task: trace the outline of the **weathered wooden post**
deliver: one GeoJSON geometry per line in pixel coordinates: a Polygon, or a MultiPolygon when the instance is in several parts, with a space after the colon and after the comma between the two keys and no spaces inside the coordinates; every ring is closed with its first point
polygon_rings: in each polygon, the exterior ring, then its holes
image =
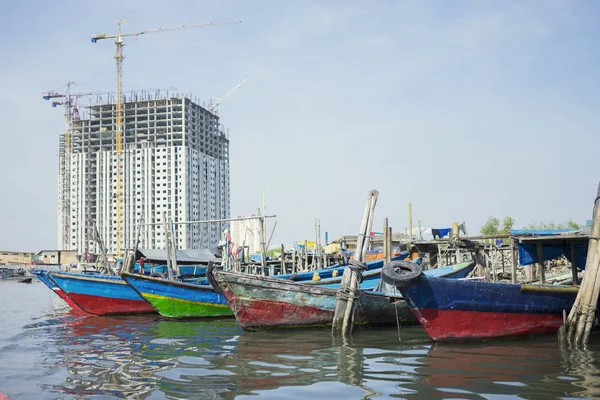
{"type": "Polygon", "coordinates": [[[511,272],[511,281],[513,284],[517,282],[517,247],[515,243],[515,240],[511,238],[510,246],[511,254],[512,267],[511,272]]]}
{"type": "Polygon", "coordinates": [[[287,273],[286,270],[285,253],[285,249],[283,244],[281,244],[281,251],[280,255],[281,263],[281,274],[285,274],[287,273]]]}
{"type": "Polygon", "coordinates": [[[165,247],[167,267],[167,275],[169,279],[172,279],[174,274],[173,273],[171,260],[170,239],[169,241],[170,234],[170,230],[168,227],[168,225],[165,211],[163,214],[163,227],[165,239],[165,247]]]}
{"type": "Polygon", "coordinates": [[[537,255],[540,274],[539,277],[540,275],[541,284],[545,284],[546,283],[545,276],[545,265],[543,253],[543,247],[542,243],[538,241],[536,244],[537,255]]]}
{"type": "Polygon", "coordinates": [[[384,258],[386,263],[390,261],[388,261],[388,256],[390,252],[390,250],[388,246],[388,218],[384,218],[383,231],[383,246],[384,258]]]}
{"type": "Polygon", "coordinates": [[[588,342],[596,310],[600,288],[600,271],[599,267],[600,259],[600,247],[598,242],[600,239],[600,185],[599,185],[596,198],[594,202],[594,207],[592,225],[589,241],[585,272],[583,280],[575,301],[570,312],[565,325],[559,330],[559,336],[562,338],[566,337],[569,342],[576,345],[580,343],[584,345],[588,342]]]}
{"type": "MultiPolygon", "coordinates": [[[[354,300],[357,293],[359,293],[359,280],[357,276],[360,272],[355,271],[355,268],[348,267],[344,269],[341,283],[337,293],[336,307],[334,317],[332,323],[332,333],[340,333],[345,334],[350,332],[353,325],[354,300]]],[[[369,243],[369,234],[371,230],[373,222],[373,215],[379,191],[373,190],[368,193],[360,231],[358,235],[356,248],[352,260],[358,263],[362,263],[369,243]]]]}
{"type": "Polygon", "coordinates": [[[390,227],[388,227],[388,234],[387,236],[388,242],[387,246],[388,250],[388,254],[386,259],[386,263],[390,263],[391,262],[392,254],[392,228],[390,227]]]}
{"type": "Polygon", "coordinates": [[[576,257],[576,244],[574,240],[571,240],[570,243],[571,266],[573,281],[573,285],[579,285],[578,278],[577,264],[576,257]]]}

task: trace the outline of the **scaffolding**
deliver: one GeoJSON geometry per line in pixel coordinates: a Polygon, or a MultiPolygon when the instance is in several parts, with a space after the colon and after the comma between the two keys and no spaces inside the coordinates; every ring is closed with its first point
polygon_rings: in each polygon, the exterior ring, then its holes
{"type": "MultiPolygon", "coordinates": [[[[88,106],[75,106],[77,117],[73,111],[68,132],[61,135],[61,157],[64,161],[60,168],[69,170],[71,186],[60,186],[60,197],[70,199],[70,207],[61,209],[61,220],[67,220],[68,228],[62,238],[63,246],[83,252],[98,252],[92,228],[94,221],[111,254],[118,253],[120,248],[132,248],[136,223],[140,221],[155,222],[158,214],[166,211],[173,220],[229,218],[229,143],[228,132],[220,123],[219,116],[193,101],[192,95],[179,93],[170,89],[133,91],[122,97],[122,144],[121,159],[118,150],[115,94],[88,96],[88,106]],[[118,225],[117,210],[118,176],[122,176],[122,204],[123,238],[121,243],[116,231],[118,225]]],[[[226,227],[220,226],[199,226],[181,227],[181,232],[176,233],[179,248],[207,247],[216,245],[220,232],[226,227]]],[[[166,241],[161,232],[150,232],[141,239],[141,245],[150,248],[161,248],[166,241]]]]}

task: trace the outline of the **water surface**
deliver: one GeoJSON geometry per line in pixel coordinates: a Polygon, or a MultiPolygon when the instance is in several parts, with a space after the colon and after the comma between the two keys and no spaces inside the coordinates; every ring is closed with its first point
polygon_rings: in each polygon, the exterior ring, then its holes
{"type": "MultiPolygon", "coordinates": [[[[82,316],[72,313],[62,301],[41,283],[0,282],[0,391],[13,399],[104,399],[119,398],[164,399],[254,398],[281,399],[439,398],[494,399],[520,398],[531,399],[598,397],[600,393],[600,347],[595,345],[586,351],[560,349],[554,336],[526,340],[494,341],[466,344],[434,345],[419,326],[365,330],[355,333],[349,341],[331,337],[329,330],[245,333],[230,319],[207,321],[172,321],[151,317],[114,317],[82,316]]],[[[600,344],[600,336],[591,339],[600,344]]]]}

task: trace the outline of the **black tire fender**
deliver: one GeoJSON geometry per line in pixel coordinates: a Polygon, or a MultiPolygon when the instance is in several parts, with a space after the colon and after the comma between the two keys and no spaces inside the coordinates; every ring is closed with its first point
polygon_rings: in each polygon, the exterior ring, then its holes
{"type": "Polygon", "coordinates": [[[150,275],[150,276],[155,278],[159,278],[166,279],[166,275],[164,273],[160,272],[155,272],[150,275]]]}
{"type": "Polygon", "coordinates": [[[206,269],[206,277],[209,283],[218,294],[223,294],[223,292],[221,288],[216,281],[213,272],[217,269],[212,261],[208,263],[208,265],[206,269]]]}
{"type": "Polygon", "coordinates": [[[401,260],[397,260],[389,263],[384,266],[381,273],[381,279],[386,283],[394,286],[398,288],[403,288],[409,286],[416,281],[422,272],[422,267],[415,263],[401,260]]]}

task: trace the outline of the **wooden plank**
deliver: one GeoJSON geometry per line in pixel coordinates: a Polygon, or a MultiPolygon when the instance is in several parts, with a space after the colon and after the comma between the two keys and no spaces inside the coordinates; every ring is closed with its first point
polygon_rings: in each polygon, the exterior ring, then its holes
{"type": "Polygon", "coordinates": [[[574,286],[544,285],[521,284],[521,291],[537,292],[556,293],[577,293],[579,290],[579,288],[574,286]]]}

